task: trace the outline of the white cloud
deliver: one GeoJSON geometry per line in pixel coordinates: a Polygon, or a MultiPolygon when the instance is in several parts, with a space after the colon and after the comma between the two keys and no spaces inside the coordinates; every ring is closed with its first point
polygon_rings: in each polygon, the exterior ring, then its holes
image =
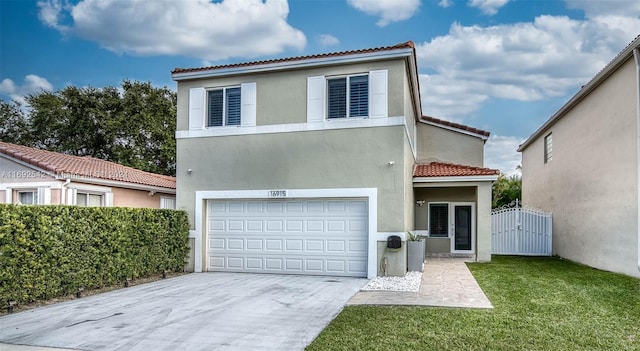
{"type": "Polygon", "coordinates": [[[492,135],[487,141],[485,145],[485,167],[500,170],[507,175],[520,174],[520,171],[516,169],[521,163],[521,154],[517,152],[518,147],[525,140],[512,136],[506,136],[492,135]]]}
{"type": "Polygon", "coordinates": [[[522,101],[531,101],[562,96],[586,83],[640,32],[640,18],[614,16],[610,15],[587,20],[575,20],[562,16],[540,16],[530,23],[518,23],[484,27],[453,24],[447,35],[440,36],[416,46],[420,69],[432,72],[427,76],[421,76],[421,86],[424,113],[445,118],[460,118],[475,111],[490,98],[498,98],[522,101]]]}
{"type": "Polygon", "coordinates": [[[445,8],[447,8],[454,5],[453,0],[440,0],[438,4],[438,6],[445,8]]]}
{"type": "Polygon", "coordinates": [[[41,21],[49,27],[61,30],[65,27],[58,24],[62,19],[62,14],[63,6],[59,0],[50,0],[48,1],[40,1],[36,4],[40,8],[38,16],[41,21]]]}
{"type": "Polygon", "coordinates": [[[509,0],[471,0],[468,2],[468,6],[473,7],[479,8],[483,13],[488,15],[492,15],[496,14],[498,10],[509,2],[509,0]]]}
{"type": "Polygon", "coordinates": [[[31,74],[26,76],[22,85],[18,86],[10,79],[3,79],[0,83],[0,94],[6,95],[19,102],[25,105],[25,97],[30,94],[36,93],[44,90],[48,91],[53,90],[52,84],[46,79],[33,74],[31,74]]]}
{"type": "Polygon", "coordinates": [[[584,10],[586,16],[590,18],[601,16],[608,16],[612,15],[617,16],[640,16],[640,2],[636,0],[609,0],[605,1],[585,0],[564,0],[568,8],[584,10]]]}
{"type": "Polygon", "coordinates": [[[378,26],[383,27],[393,22],[399,22],[411,18],[418,10],[420,6],[420,0],[347,0],[348,4],[358,10],[370,15],[379,16],[380,18],[377,23],[378,26]]]}
{"type": "Polygon", "coordinates": [[[328,34],[321,34],[318,39],[320,44],[323,46],[334,46],[340,44],[340,43],[339,39],[332,35],[328,34]]]}
{"type": "Polygon", "coordinates": [[[302,50],[306,44],[306,37],[302,32],[286,23],[289,10],[287,0],[224,0],[220,2],[211,2],[207,0],[161,1],[127,0],[83,0],[74,5],[61,6],[59,0],[39,1],[39,17],[45,24],[66,34],[71,33],[88,40],[97,42],[103,47],[111,51],[139,55],[183,55],[208,60],[219,60],[234,57],[253,57],[276,54],[288,49],[302,50]],[[72,24],[60,23],[66,13],[70,16],[72,24]]]}

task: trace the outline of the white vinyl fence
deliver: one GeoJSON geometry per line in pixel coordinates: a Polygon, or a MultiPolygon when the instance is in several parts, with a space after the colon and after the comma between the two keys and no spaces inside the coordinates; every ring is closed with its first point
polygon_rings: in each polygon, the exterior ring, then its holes
{"type": "Polygon", "coordinates": [[[492,253],[500,255],[518,255],[541,256],[551,256],[552,252],[552,215],[537,209],[519,207],[521,203],[517,200],[508,206],[496,209],[492,211],[492,253]]]}

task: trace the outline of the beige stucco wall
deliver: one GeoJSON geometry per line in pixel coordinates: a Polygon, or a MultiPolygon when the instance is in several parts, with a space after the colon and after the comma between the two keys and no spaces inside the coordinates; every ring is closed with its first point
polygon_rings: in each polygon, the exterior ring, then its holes
{"type": "MultiPolygon", "coordinates": [[[[475,203],[476,228],[475,235],[475,251],[477,261],[491,261],[491,182],[481,182],[467,183],[457,186],[452,183],[446,184],[449,186],[437,187],[419,187],[415,188],[415,201],[422,200],[426,201],[423,206],[417,206],[415,210],[415,230],[428,230],[429,203],[440,202],[452,203],[453,202],[468,202],[475,203]]],[[[442,254],[451,252],[451,242],[449,238],[427,238],[426,247],[427,254],[442,254]]]]}
{"type": "Polygon", "coordinates": [[[405,69],[404,88],[404,114],[407,127],[407,132],[409,140],[415,152],[417,136],[416,134],[417,126],[417,119],[415,113],[414,104],[415,100],[412,94],[412,91],[410,85],[410,77],[409,73],[405,69]]]}
{"type": "Polygon", "coordinates": [[[480,138],[450,130],[423,123],[417,123],[417,155],[418,163],[441,162],[452,163],[480,167],[484,167],[484,141],[480,138]]]}
{"type": "Polygon", "coordinates": [[[402,143],[405,134],[403,126],[384,127],[317,131],[298,133],[259,134],[255,135],[188,139],[177,139],[177,208],[186,210],[193,230],[195,191],[216,190],[318,189],[331,188],[378,188],[378,231],[399,232],[405,230],[404,204],[405,196],[404,180],[405,174],[404,157],[402,143]],[[392,160],[394,165],[387,165],[392,160]]]}
{"type": "Polygon", "coordinates": [[[637,266],[638,254],[638,237],[637,110],[637,88],[633,63],[630,59],[618,70],[533,143],[523,151],[523,204],[553,212],[553,253],[598,268],[640,277],[637,266]],[[545,164],[543,144],[544,138],[549,132],[553,133],[553,159],[545,164]]]}
{"type": "Polygon", "coordinates": [[[175,197],[175,194],[157,193],[152,194],[151,196],[149,191],[119,188],[112,188],[113,198],[113,207],[125,207],[148,208],[160,208],[161,201],[161,197],[175,197]]]}
{"type": "Polygon", "coordinates": [[[404,116],[404,89],[405,69],[404,60],[400,59],[384,61],[305,69],[291,70],[208,79],[191,80],[178,82],[177,131],[188,130],[188,113],[189,89],[199,87],[212,88],[217,87],[236,86],[242,83],[256,82],[256,99],[257,109],[256,122],[257,126],[266,125],[297,123],[305,123],[307,107],[307,77],[324,75],[326,77],[351,74],[366,73],[373,70],[388,69],[388,116],[404,116]]]}

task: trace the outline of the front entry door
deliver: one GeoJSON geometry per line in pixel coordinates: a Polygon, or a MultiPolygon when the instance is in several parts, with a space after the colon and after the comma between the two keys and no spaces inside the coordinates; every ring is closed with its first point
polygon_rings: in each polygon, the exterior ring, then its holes
{"type": "Polygon", "coordinates": [[[475,253],[475,207],[473,203],[453,203],[452,206],[453,211],[451,221],[452,232],[453,236],[451,242],[451,251],[454,253],[475,253]]]}

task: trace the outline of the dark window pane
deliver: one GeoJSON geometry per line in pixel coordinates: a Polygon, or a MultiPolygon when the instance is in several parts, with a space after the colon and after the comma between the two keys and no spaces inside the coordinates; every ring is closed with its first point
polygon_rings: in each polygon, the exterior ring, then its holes
{"type": "Polygon", "coordinates": [[[207,126],[210,127],[218,126],[222,126],[223,99],[223,90],[214,90],[208,92],[208,121],[207,126]]]}
{"type": "Polygon", "coordinates": [[[226,118],[226,125],[241,125],[241,88],[230,88],[226,90],[227,105],[226,118]]]}
{"type": "Polygon", "coordinates": [[[342,118],[346,117],[346,78],[336,79],[328,80],[328,118],[342,118]]]}
{"type": "Polygon", "coordinates": [[[364,117],[368,116],[368,75],[362,76],[350,77],[350,89],[349,93],[350,101],[350,110],[349,117],[364,117]]]}
{"type": "Polygon", "coordinates": [[[430,204],[429,207],[430,214],[429,237],[448,237],[448,227],[449,223],[448,208],[448,204],[430,204]]]}

